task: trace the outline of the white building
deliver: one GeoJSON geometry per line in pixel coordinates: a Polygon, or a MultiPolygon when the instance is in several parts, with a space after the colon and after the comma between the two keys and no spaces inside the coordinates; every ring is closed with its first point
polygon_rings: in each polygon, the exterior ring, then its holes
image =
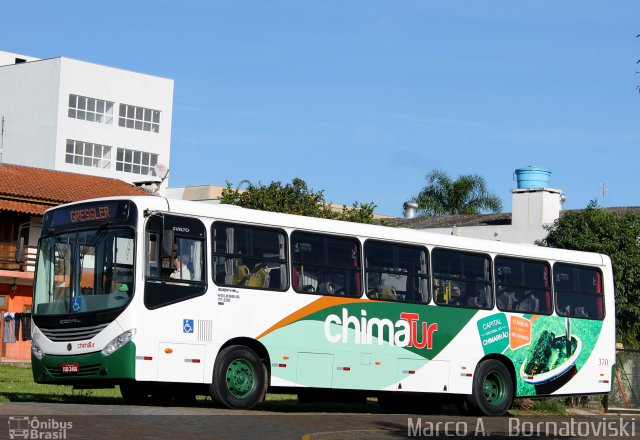
{"type": "MultiPolygon", "coordinates": [[[[154,167],[157,163],[169,164],[173,97],[173,80],[62,57],[43,59],[0,51],[0,162],[121,179],[130,183],[156,180],[154,167]]],[[[166,180],[161,187],[168,186],[166,180]]]]}
{"type": "Polygon", "coordinates": [[[394,223],[399,226],[428,231],[437,233],[517,243],[534,243],[538,240],[546,238],[548,232],[544,227],[554,223],[556,219],[560,218],[565,197],[561,190],[549,188],[522,188],[512,190],[512,213],[418,217],[399,220],[394,223]]]}
{"type": "Polygon", "coordinates": [[[548,187],[551,171],[538,167],[527,166],[514,171],[518,179],[517,188],[512,189],[512,213],[442,216],[433,216],[415,217],[416,204],[408,202],[404,205],[406,218],[395,223],[400,226],[438,233],[517,243],[534,243],[545,238],[548,234],[546,227],[553,224],[562,214],[563,205],[566,198],[561,190],[548,187]]]}

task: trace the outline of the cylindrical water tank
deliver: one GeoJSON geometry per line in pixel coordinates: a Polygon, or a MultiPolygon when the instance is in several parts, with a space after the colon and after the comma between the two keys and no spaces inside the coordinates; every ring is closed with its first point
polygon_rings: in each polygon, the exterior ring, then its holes
{"type": "Polygon", "coordinates": [[[517,182],[517,189],[540,188],[548,187],[549,184],[551,171],[540,167],[529,166],[521,168],[515,170],[515,174],[517,182]]]}

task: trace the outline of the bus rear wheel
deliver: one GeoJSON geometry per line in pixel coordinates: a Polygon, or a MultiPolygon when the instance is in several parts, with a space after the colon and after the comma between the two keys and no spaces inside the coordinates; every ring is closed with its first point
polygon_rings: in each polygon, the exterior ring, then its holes
{"type": "Polygon", "coordinates": [[[470,408],[481,414],[489,416],[500,416],[505,414],[512,404],[514,396],[514,392],[513,381],[508,369],[503,363],[493,359],[488,359],[480,363],[476,369],[473,380],[473,385],[472,394],[467,398],[467,402],[470,408]]]}
{"type": "Polygon", "coordinates": [[[234,345],[223,349],[218,355],[214,367],[211,389],[212,398],[217,402],[230,409],[250,409],[263,400],[266,392],[266,378],[265,369],[259,356],[249,347],[234,345]]]}

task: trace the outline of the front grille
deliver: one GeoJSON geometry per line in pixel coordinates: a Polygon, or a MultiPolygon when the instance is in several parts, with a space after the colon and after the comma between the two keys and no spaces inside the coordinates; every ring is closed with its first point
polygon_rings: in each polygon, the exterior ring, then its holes
{"type": "Polygon", "coordinates": [[[94,376],[98,375],[101,368],[101,364],[97,364],[93,365],[80,365],[78,373],[67,374],[63,374],[62,371],[61,366],[51,367],[45,367],[50,376],[55,378],[64,377],[79,377],[94,376]]]}
{"type": "Polygon", "coordinates": [[[52,329],[40,328],[41,332],[52,341],[57,342],[84,340],[91,339],[106,327],[110,323],[106,323],[88,327],[82,327],[58,329],[52,329]]]}

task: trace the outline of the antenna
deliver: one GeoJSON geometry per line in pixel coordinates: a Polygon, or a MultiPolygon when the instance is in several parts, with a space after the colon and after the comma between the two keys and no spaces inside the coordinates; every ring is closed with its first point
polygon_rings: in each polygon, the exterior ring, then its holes
{"type": "Polygon", "coordinates": [[[161,163],[157,163],[154,167],[155,175],[161,179],[161,183],[166,179],[169,173],[169,169],[165,164],[161,163]]]}
{"type": "Polygon", "coordinates": [[[167,166],[161,163],[157,163],[153,168],[156,177],[161,180],[153,179],[154,180],[136,181],[132,183],[135,185],[141,187],[151,193],[154,194],[159,191],[161,185],[166,179],[169,173],[169,170],[167,166]]]}
{"type": "Polygon", "coordinates": [[[608,191],[608,187],[606,182],[600,182],[600,190],[601,200],[601,204],[604,209],[605,206],[605,196],[608,191]]]}

